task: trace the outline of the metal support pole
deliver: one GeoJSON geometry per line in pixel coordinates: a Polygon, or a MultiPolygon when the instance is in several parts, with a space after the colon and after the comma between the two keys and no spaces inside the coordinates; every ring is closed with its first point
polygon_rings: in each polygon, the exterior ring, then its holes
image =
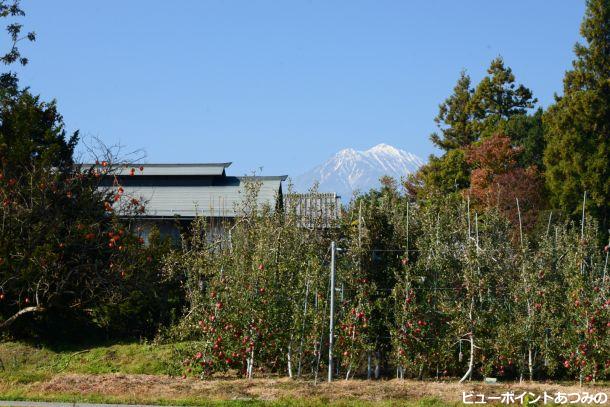
{"type": "Polygon", "coordinates": [[[334,240],[331,243],[331,259],[330,282],[330,311],[329,326],[329,330],[328,367],[328,380],[329,384],[332,380],[333,374],[333,353],[334,331],[334,308],[335,286],[335,253],[336,249],[334,240]]]}

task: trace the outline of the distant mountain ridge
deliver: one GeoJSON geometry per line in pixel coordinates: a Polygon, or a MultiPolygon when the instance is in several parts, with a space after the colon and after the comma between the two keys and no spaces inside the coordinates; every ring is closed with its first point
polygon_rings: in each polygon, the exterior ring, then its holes
{"type": "Polygon", "coordinates": [[[318,191],[323,192],[335,192],[341,196],[344,202],[349,201],[354,191],[366,192],[371,189],[380,187],[379,179],[386,175],[399,179],[417,171],[424,163],[420,158],[413,154],[383,143],[364,151],[360,151],[350,148],[342,149],[323,163],[298,176],[293,179],[295,191],[306,192],[315,182],[319,183],[318,191]]]}

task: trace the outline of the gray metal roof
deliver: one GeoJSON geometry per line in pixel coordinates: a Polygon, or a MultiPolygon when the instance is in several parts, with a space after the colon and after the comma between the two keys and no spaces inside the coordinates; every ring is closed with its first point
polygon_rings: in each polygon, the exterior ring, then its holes
{"type": "MultiPolygon", "coordinates": [[[[132,169],[134,170],[133,175],[136,176],[219,176],[224,175],[225,169],[231,165],[231,161],[224,163],[210,163],[188,164],[142,164],[114,165],[110,168],[110,172],[118,176],[125,175],[131,175],[132,169]]],[[[88,168],[93,166],[101,170],[105,168],[99,164],[80,164],[80,168],[88,168]]]]}
{"type": "MultiPolygon", "coordinates": [[[[258,205],[269,204],[274,210],[277,205],[277,198],[281,196],[281,182],[285,180],[286,176],[268,177],[228,177],[224,176],[218,178],[213,185],[203,182],[199,184],[191,179],[185,179],[183,185],[178,178],[178,182],[156,184],[147,182],[137,186],[137,182],[123,184],[124,197],[141,199],[145,204],[146,212],[143,216],[154,217],[171,217],[177,215],[184,217],[204,216],[209,217],[235,217],[239,212],[239,206],[243,203],[246,192],[246,186],[248,182],[257,182],[260,188],[257,198],[258,205]]],[[[146,166],[143,172],[151,175],[146,166]]]]}

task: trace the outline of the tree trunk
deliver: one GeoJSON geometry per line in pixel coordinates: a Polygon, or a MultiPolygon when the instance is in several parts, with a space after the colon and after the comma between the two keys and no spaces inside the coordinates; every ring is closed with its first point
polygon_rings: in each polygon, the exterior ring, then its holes
{"type": "Polygon", "coordinates": [[[458,383],[462,383],[467,379],[471,377],[473,371],[474,359],[474,353],[475,349],[474,340],[474,335],[470,334],[470,349],[469,366],[467,371],[458,383]]]}
{"type": "MultiPolygon", "coordinates": [[[[287,368],[289,377],[291,378],[293,377],[292,370],[292,358],[291,345],[290,343],[288,347],[287,358],[287,368]]],[[[291,340],[292,342],[292,337],[291,340]]]]}
{"type": "Polygon", "coordinates": [[[248,374],[247,372],[248,379],[252,379],[253,372],[254,358],[254,348],[252,348],[252,349],[249,360],[249,365],[248,374]]]}
{"type": "Polygon", "coordinates": [[[531,383],[534,379],[534,365],[532,359],[532,345],[529,345],[527,351],[527,366],[529,370],[530,376],[530,381],[531,383]]]}
{"type": "Polygon", "coordinates": [[[376,351],[376,356],[374,372],[374,377],[377,381],[380,377],[381,372],[380,363],[380,356],[381,356],[379,351],[376,351]]]}

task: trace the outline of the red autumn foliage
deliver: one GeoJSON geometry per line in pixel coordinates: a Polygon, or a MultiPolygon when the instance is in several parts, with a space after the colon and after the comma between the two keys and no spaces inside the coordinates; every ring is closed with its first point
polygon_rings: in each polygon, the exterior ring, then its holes
{"type": "Polygon", "coordinates": [[[501,134],[497,134],[469,147],[466,151],[466,161],[474,167],[469,178],[471,187],[468,192],[475,205],[485,209],[496,208],[508,218],[518,228],[518,215],[516,199],[518,199],[524,230],[531,229],[536,222],[538,211],[542,208],[543,200],[543,179],[537,167],[533,166],[525,168],[518,166],[517,159],[522,152],[522,148],[512,146],[510,138],[501,134]]]}

